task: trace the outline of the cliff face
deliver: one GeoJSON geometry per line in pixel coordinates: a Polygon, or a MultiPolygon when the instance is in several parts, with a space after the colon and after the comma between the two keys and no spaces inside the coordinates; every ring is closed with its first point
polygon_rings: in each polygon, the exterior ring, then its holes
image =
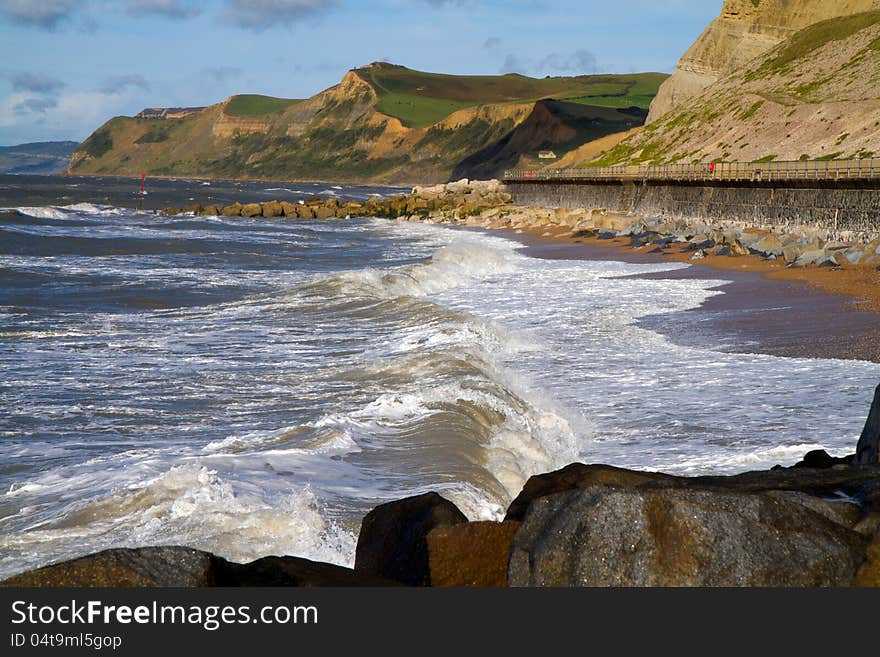
{"type": "Polygon", "coordinates": [[[802,29],[822,21],[880,9],[880,0],[726,0],[719,18],[712,22],[698,39],[682,57],[673,76],[662,85],[651,106],[647,123],[651,123],[673,109],[680,106],[725,76],[767,52],[802,29]]]}
{"type": "Polygon", "coordinates": [[[789,36],[767,52],[722,75],[711,84],[594,160],[591,164],[623,164],[728,161],[757,161],[861,158],[880,157],[880,10],[839,17],[813,24],[789,36]]]}
{"type": "Polygon", "coordinates": [[[586,141],[644,123],[647,105],[666,75],[656,74],[537,79],[514,76],[467,77],[424,73],[386,64],[375,64],[348,72],[340,83],[306,100],[288,100],[258,96],[234,96],[220,103],[177,119],[158,120],[118,117],[108,121],[78,148],[70,167],[70,173],[88,175],[160,175],[398,183],[445,181],[451,177],[496,176],[542,148],[556,148],[563,154],[586,141]]]}

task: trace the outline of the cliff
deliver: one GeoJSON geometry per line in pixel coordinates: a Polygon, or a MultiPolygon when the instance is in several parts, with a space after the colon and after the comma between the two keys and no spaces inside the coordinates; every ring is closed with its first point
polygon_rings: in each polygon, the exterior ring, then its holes
{"type": "MultiPolygon", "coordinates": [[[[654,104],[652,115],[658,114],[658,107],[675,97],[677,105],[589,164],[624,164],[727,161],[818,160],[876,157],[880,152],[880,9],[820,21],[790,35],[762,54],[741,64],[744,53],[730,58],[733,68],[721,70],[726,46],[713,51],[707,34],[719,36],[723,27],[711,27],[682,60],[692,69],[683,69],[666,84],[654,104]],[[682,101],[689,92],[682,80],[703,84],[711,80],[705,88],[682,101]]],[[[835,10],[873,3],[842,2],[838,3],[788,2],[764,0],[759,5],[809,8],[816,11],[791,12],[801,23],[821,14],[822,8],[835,10]]],[[[743,38],[743,43],[755,44],[771,32],[764,28],[743,38]]],[[[752,4],[751,0],[746,3],[727,2],[725,9],[752,4]]],[[[760,26],[756,19],[766,14],[755,13],[751,25],[760,26]]],[[[721,18],[721,26],[730,24],[733,18],[721,18]]]]}
{"type": "Polygon", "coordinates": [[[696,96],[723,77],[770,50],[802,29],[822,21],[880,9],[880,0],[835,0],[831,2],[824,0],[726,0],[720,16],[713,21],[679,61],[676,72],[662,85],[650,108],[648,124],[696,96]]]}
{"type": "Polygon", "coordinates": [[[662,74],[606,75],[535,79],[517,75],[493,76],[455,76],[421,72],[389,64],[377,63],[349,71],[339,84],[302,101],[243,94],[185,116],[158,121],[135,117],[115,117],[96,130],[75,152],[69,171],[81,175],[171,175],[261,179],[299,179],[383,183],[448,180],[452,177],[497,176],[507,167],[530,161],[539,150],[552,148],[562,155],[587,141],[643,125],[651,99],[666,76],[662,74]]]}

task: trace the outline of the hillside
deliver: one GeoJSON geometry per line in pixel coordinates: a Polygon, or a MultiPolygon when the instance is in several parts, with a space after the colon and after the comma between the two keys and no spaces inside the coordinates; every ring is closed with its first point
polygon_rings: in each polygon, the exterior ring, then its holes
{"type": "Polygon", "coordinates": [[[500,76],[455,76],[420,72],[387,63],[376,63],[348,72],[340,83],[304,101],[243,94],[182,117],[163,120],[117,117],[104,124],[77,149],[69,170],[75,174],[120,175],[179,175],[240,178],[334,180],[373,182],[438,182],[454,176],[496,176],[505,168],[534,158],[539,150],[553,149],[561,156],[587,141],[643,125],[649,104],[666,76],[662,74],[601,75],[536,79],[513,74],[500,76]]]}
{"type": "Polygon", "coordinates": [[[6,147],[0,147],[0,174],[26,174],[49,175],[64,172],[70,163],[72,154],[79,144],[70,140],[60,142],[38,142],[6,147]]]}
{"type": "Polygon", "coordinates": [[[880,9],[880,0],[725,0],[720,16],[712,22],[694,44],[687,50],[678,63],[676,72],[663,84],[651,105],[648,123],[652,122],[676,107],[680,106],[722,78],[764,54],[802,29],[822,21],[880,9]]]}
{"type": "MultiPolygon", "coordinates": [[[[865,158],[880,155],[880,10],[838,17],[815,23],[783,39],[771,49],[737,67],[641,129],[589,164],[616,164],[726,161],[754,161],[865,158]]],[[[789,3],[813,8],[814,2],[789,3]]],[[[848,4],[827,3],[837,9],[848,4]]]]}

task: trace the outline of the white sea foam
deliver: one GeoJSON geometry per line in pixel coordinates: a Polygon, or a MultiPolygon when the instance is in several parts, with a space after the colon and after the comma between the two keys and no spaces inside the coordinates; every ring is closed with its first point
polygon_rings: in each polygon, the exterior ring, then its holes
{"type": "Polygon", "coordinates": [[[22,207],[13,208],[22,214],[36,218],[61,219],[66,219],[71,216],[70,212],[52,206],[40,207],[32,207],[24,206],[22,207]]]}
{"type": "MultiPolygon", "coordinates": [[[[497,519],[529,475],[580,461],[691,474],[729,472],[792,463],[812,448],[851,452],[880,371],[877,364],[778,358],[681,346],[642,325],[644,316],[683,312],[722,292],[722,281],[638,279],[626,276],[685,266],[530,259],[517,251],[519,245],[496,236],[378,220],[352,224],[335,222],[302,227],[312,241],[344,237],[343,245],[379,238],[389,240],[378,261],[341,266],[330,256],[318,270],[210,269],[156,257],[0,256],[0,266],[82,279],[96,272],[137,285],[183,286],[201,290],[246,284],[257,292],[211,304],[154,311],[66,314],[63,325],[28,323],[28,316],[5,308],[12,324],[0,337],[12,349],[34,347],[46,362],[64,358],[78,375],[28,376],[29,359],[7,358],[5,384],[23,396],[15,412],[50,429],[90,437],[85,445],[66,439],[33,441],[16,431],[3,444],[3,458],[54,465],[29,471],[0,495],[5,515],[0,533],[0,574],[111,546],[183,542],[242,561],[269,554],[293,554],[350,565],[363,512],[382,502],[434,489],[455,502],[472,519],[497,519]]],[[[91,232],[103,238],[134,233],[145,226],[110,216],[91,232]]],[[[248,235],[255,252],[296,241],[290,234],[248,235]]],[[[190,239],[213,234],[187,220],[152,233],[161,237],[178,225],[190,239]]],[[[56,209],[70,215],[103,211],[100,206],[56,209]]]]}
{"type": "Polygon", "coordinates": [[[115,490],[104,497],[75,505],[60,522],[43,522],[25,532],[0,535],[0,549],[7,556],[0,560],[0,572],[10,572],[9,556],[13,555],[19,569],[39,550],[41,561],[69,555],[72,544],[81,554],[119,545],[185,545],[214,552],[236,561],[247,561],[269,554],[294,554],[313,559],[350,565],[355,537],[324,517],[320,503],[308,485],[291,488],[286,493],[263,496],[257,491],[234,486],[212,470],[197,464],[186,464],[173,467],[153,478],[115,490]]]}

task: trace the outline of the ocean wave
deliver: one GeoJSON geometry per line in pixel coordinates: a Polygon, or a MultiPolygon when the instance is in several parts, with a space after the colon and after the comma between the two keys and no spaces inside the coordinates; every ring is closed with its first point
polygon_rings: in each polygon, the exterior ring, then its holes
{"type": "Polygon", "coordinates": [[[195,462],[173,467],[149,480],[120,488],[101,498],[74,505],[63,517],[34,525],[22,531],[0,535],[0,576],[60,558],[72,558],[71,547],[80,555],[114,547],[131,547],[151,545],[185,545],[213,552],[235,561],[249,561],[268,554],[294,554],[315,560],[351,565],[355,536],[327,519],[315,494],[308,485],[293,487],[285,494],[266,497],[256,491],[234,486],[215,471],[195,462]]]}
{"type": "Polygon", "coordinates": [[[368,268],[317,280],[302,288],[306,292],[335,296],[392,298],[408,296],[423,297],[495,275],[513,273],[517,267],[510,257],[514,246],[487,246],[464,238],[437,250],[430,259],[422,263],[389,269],[368,268]]]}
{"type": "Polygon", "coordinates": [[[66,219],[88,217],[103,217],[122,216],[130,213],[130,210],[109,205],[103,205],[88,203],[78,203],[61,206],[24,206],[12,208],[8,208],[33,218],[42,219],[66,219]]]}

